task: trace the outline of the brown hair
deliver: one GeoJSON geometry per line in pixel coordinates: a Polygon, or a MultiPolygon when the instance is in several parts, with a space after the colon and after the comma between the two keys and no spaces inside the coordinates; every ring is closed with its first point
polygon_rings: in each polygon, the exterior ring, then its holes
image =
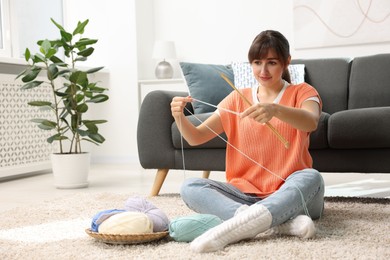
{"type": "Polygon", "coordinates": [[[289,46],[289,42],[280,32],[272,30],[266,30],[257,35],[253,41],[250,47],[248,54],[248,58],[250,65],[255,60],[264,59],[267,55],[270,49],[274,50],[278,58],[285,68],[283,73],[282,78],[291,84],[291,78],[287,67],[289,60],[290,55],[289,46]]]}

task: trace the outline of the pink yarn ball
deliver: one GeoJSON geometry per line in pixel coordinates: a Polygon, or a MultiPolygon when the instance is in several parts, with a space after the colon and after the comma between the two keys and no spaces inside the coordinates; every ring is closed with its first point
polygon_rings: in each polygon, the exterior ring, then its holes
{"type": "Polygon", "coordinates": [[[165,213],[143,197],[135,196],[128,198],[126,202],[125,203],[125,209],[128,211],[142,212],[146,214],[150,219],[153,223],[153,232],[160,232],[168,230],[169,226],[169,220],[165,213]]]}

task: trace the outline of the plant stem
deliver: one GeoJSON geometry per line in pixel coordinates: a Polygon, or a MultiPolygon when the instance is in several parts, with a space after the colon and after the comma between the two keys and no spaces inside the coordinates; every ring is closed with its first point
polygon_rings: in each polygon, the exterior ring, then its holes
{"type": "MultiPolygon", "coordinates": [[[[52,90],[54,101],[54,106],[56,121],[57,124],[56,129],[57,133],[61,135],[61,130],[60,123],[59,112],[58,108],[57,97],[55,93],[55,85],[53,79],[52,80],[51,78],[50,83],[52,90]]],[[[59,142],[60,148],[60,152],[62,155],[63,151],[62,140],[60,138],[59,142]]],[[[46,69],[48,72],[48,65],[45,61],[46,69]]]]}

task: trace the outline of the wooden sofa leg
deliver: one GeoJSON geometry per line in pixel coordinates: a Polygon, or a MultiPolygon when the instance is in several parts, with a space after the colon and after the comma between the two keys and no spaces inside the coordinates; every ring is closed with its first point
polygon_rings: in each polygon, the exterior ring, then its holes
{"type": "Polygon", "coordinates": [[[203,176],[201,177],[208,179],[210,175],[210,171],[203,171],[203,176]]]}
{"type": "Polygon", "coordinates": [[[168,173],[169,169],[158,169],[156,174],[153,186],[151,191],[150,196],[156,196],[158,195],[163,184],[168,173]]]}

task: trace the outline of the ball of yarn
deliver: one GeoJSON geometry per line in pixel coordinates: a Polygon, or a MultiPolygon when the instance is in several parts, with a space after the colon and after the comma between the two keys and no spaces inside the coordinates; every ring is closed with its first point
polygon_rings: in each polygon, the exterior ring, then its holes
{"type": "Polygon", "coordinates": [[[146,214],[151,220],[153,223],[153,231],[156,232],[160,232],[168,230],[169,222],[169,220],[166,214],[160,209],[155,206],[150,202],[144,198],[142,197],[135,196],[128,198],[128,199],[125,203],[125,209],[129,211],[142,212],[146,214]]]}
{"type": "Polygon", "coordinates": [[[125,210],[119,209],[106,209],[108,210],[104,210],[97,213],[93,216],[91,226],[91,230],[94,232],[98,232],[98,229],[101,223],[102,223],[107,219],[112,216],[119,213],[125,212],[125,210]]]}
{"type": "Polygon", "coordinates": [[[169,227],[169,234],[175,241],[182,242],[190,242],[211,228],[216,226],[224,222],[220,218],[214,215],[206,214],[198,214],[194,215],[181,217],[176,218],[171,221],[169,227]]]}
{"type": "Polygon", "coordinates": [[[100,224],[98,231],[99,233],[108,234],[117,234],[126,235],[130,234],[153,233],[153,224],[148,217],[144,213],[138,212],[123,212],[114,215],[110,217],[100,224]]]}

